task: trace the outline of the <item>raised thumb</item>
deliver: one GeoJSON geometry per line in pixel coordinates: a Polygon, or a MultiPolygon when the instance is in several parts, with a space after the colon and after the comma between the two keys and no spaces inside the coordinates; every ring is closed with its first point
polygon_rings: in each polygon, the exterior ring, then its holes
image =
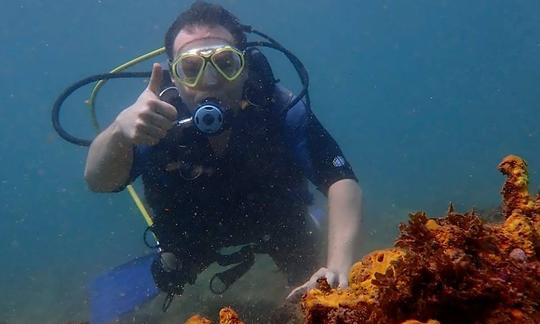
{"type": "Polygon", "coordinates": [[[153,93],[157,96],[159,96],[159,93],[161,89],[162,77],[163,71],[162,73],[161,65],[158,63],[154,63],[152,67],[152,71],[147,89],[153,93]]]}

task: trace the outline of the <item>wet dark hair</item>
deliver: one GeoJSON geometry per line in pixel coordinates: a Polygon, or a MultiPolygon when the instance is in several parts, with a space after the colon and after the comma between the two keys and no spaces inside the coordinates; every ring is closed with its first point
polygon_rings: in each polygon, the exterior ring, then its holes
{"type": "Polygon", "coordinates": [[[232,35],[235,41],[235,45],[241,50],[245,48],[247,42],[243,27],[236,16],[219,5],[208,3],[204,1],[195,1],[189,9],[180,14],[169,28],[165,36],[165,44],[166,52],[170,59],[173,59],[174,53],[173,44],[179,32],[186,27],[199,26],[208,26],[212,27],[217,26],[221,26],[228,30],[232,35]]]}

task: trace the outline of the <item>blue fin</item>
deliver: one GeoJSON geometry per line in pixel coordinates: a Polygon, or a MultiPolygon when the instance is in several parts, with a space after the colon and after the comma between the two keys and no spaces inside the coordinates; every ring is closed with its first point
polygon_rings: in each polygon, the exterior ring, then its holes
{"type": "Polygon", "coordinates": [[[160,290],[155,286],[151,271],[151,265],[157,254],[150,254],[145,256],[137,258],[117,267],[106,273],[96,278],[90,285],[89,290],[91,319],[90,323],[109,323],[130,312],[159,294],[160,290]]]}

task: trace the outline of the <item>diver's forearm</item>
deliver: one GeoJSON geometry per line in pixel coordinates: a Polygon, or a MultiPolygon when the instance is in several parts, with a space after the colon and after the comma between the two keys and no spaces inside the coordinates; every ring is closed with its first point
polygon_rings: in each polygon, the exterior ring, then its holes
{"type": "Polygon", "coordinates": [[[133,145],[123,136],[116,123],[112,123],[109,127],[97,136],[90,146],[86,163],[85,174],[85,178],[90,189],[96,192],[108,192],[116,190],[128,181],[129,175],[133,160],[133,145]]]}
{"type": "Polygon", "coordinates": [[[327,267],[331,270],[336,271],[348,271],[352,265],[358,248],[361,223],[361,192],[360,188],[356,182],[350,179],[346,179],[337,182],[330,187],[328,196],[329,202],[329,230],[327,267]]]}

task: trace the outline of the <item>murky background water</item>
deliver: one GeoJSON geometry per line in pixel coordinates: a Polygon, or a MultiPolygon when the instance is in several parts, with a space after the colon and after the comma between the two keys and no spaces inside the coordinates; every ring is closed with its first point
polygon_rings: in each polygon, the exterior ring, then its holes
{"type": "MultiPolygon", "coordinates": [[[[407,212],[422,209],[434,216],[443,213],[451,200],[460,209],[496,207],[503,178],[496,170],[497,163],[507,154],[519,154],[529,162],[533,191],[538,190],[540,163],[540,97],[537,89],[540,82],[540,2],[535,0],[505,1],[351,1],[267,1],[229,0],[219,2],[238,15],[242,21],[274,37],[303,60],[310,73],[313,110],[339,143],[353,165],[365,194],[364,241],[360,253],[392,244],[398,223],[407,220],[407,212]]],[[[0,263],[2,267],[0,309],[1,323],[59,323],[88,320],[86,285],[93,276],[147,252],[141,239],[145,224],[126,194],[94,194],[88,191],[82,177],[86,150],[61,141],[51,128],[50,110],[55,97],[70,83],[88,75],[104,72],[138,55],[161,46],[164,33],[179,11],[189,7],[190,1],[147,1],[135,0],[69,1],[5,0],[0,11],[0,79],[2,87],[0,94],[0,263]]],[[[255,305],[242,311],[251,321],[286,294],[280,287],[284,281],[268,258],[260,257],[257,266],[222,297],[211,295],[207,288],[208,273],[176,301],[168,314],[159,313],[161,299],[139,310],[139,318],[165,323],[181,321],[194,310],[216,316],[219,305],[255,305]]],[[[100,95],[98,106],[99,119],[104,125],[138,96],[145,83],[139,81],[112,81],[100,95]]],[[[88,87],[68,100],[62,120],[68,130],[89,138],[93,133],[83,101],[88,97],[88,87]]],[[[299,88],[292,69],[283,58],[270,54],[276,74],[291,88],[299,88]]],[[[147,63],[136,70],[148,70],[147,63]]]]}

